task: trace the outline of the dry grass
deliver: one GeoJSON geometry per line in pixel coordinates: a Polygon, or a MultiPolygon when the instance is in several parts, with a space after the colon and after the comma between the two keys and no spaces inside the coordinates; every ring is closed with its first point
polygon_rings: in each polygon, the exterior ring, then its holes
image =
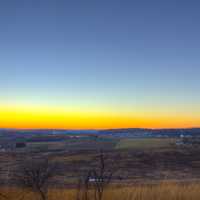
{"type": "Polygon", "coordinates": [[[138,138],[140,139],[133,138],[135,139],[129,138],[124,138],[126,139],[121,139],[117,145],[116,144],[116,149],[150,149],[166,148],[170,148],[174,145],[175,145],[176,140],[172,138],[138,138]]]}
{"type": "Polygon", "coordinates": [[[130,187],[118,189],[113,189],[104,195],[106,200],[112,199],[119,200],[125,199],[123,200],[195,200],[200,199],[200,184],[195,184],[183,185],[172,183],[163,183],[159,185],[145,186],[130,187]]]}
{"type": "MultiPolygon", "coordinates": [[[[200,184],[196,183],[185,184],[169,183],[162,183],[158,185],[139,186],[119,187],[112,187],[106,190],[103,197],[103,200],[200,200],[200,184]]],[[[27,191],[14,188],[5,188],[0,191],[7,196],[11,200],[36,200],[40,198],[36,194],[26,190],[27,191]]],[[[76,189],[51,189],[48,194],[48,200],[76,200],[76,189]]],[[[91,194],[91,198],[88,200],[94,200],[91,194]]],[[[2,196],[0,199],[5,200],[2,196]]]]}

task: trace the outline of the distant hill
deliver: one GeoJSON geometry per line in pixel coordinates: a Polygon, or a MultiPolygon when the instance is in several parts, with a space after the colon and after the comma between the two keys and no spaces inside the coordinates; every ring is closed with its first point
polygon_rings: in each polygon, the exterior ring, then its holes
{"type": "Polygon", "coordinates": [[[126,129],[111,129],[103,130],[99,131],[100,134],[107,135],[111,135],[114,137],[178,137],[182,135],[183,136],[200,136],[200,128],[196,128],[180,129],[154,129],[136,128],[128,128],[126,129]]]}
{"type": "Polygon", "coordinates": [[[41,135],[45,136],[52,135],[97,135],[102,136],[123,137],[153,137],[178,137],[182,135],[183,136],[200,136],[200,128],[177,129],[155,129],[135,128],[125,128],[123,129],[116,129],[96,130],[67,130],[47,129],[41,129],[35,130],[29,129],[26,130],[22,129],[0,129],[0,137],[2,136],[11,138],[22,137],[27,138],[31,137],[35,135],[41,135]]]}

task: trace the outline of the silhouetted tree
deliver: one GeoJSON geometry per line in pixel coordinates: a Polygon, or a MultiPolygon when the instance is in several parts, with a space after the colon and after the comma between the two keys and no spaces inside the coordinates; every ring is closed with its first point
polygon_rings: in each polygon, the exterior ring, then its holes
{"type": "Polygon", "coordinates": [[[47,158],[43,160],[32,160],[26,163],[24,163],[20,170],[19,174],[17,175],[17,179],[18,181],[23,187],[28,188],[33,191],[38,193],[40,196],[42,200],[46,200],[48,196],[47,196],[49,184],[51,179],[52,179],[55,174],[55,165],[50,164],[47,158]]]}
{"type": "Polygon", "coordinates": [[[113,175],[116,170],[114,166],[110,167],[111,166],[106,165],[106,159],[104,154],[101,150],[100,153],[96,158],[95,160],[97,161],[97,166],[87,171],[87,172],[83,178],[83,180],[79,179],[78,188],[77,192],[78,190],[77,200],[86,200],[90,199],[91,194],[92,195],[92,199],[97,200],[102,200],[105,189],[111,182],[113,178],[113,175]]]}
{"type": "Polygon", "coordinates": [[[106,166],[105,161],[105,156],[102,151],[98,157],[99,162],[98,167],[98,168],[93,170],[92,175],[94,183],[95,193],[95,200],[100,200],[102,199],[105,188],[109,185],[113,177],[114,171],[115,171],[114,168],[109,168],[111,167],[106,166]]]}

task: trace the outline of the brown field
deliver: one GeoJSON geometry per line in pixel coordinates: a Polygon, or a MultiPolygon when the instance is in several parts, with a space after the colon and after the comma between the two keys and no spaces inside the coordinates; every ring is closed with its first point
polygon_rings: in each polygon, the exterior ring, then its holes
{"type": "Polygon", "coordinates": [[[121,139],[116,146],[116,149],[150,149],[156,149],[171,148],[175,145],[176,139],[174,138],[142,138],[136,139],[124,138],[126,139],[121,139]]]}
{"type": "MultiPolygon", "coordinates": [[[[163,148],[163,147],[147,149],[118,149],[105,151],[106,159],[106,166],[110,169],[115,171],[115,176],[113,182],[127,183],[152,181],[169,180],[192,180],[200,179],[200,149],[186,149],[176,148],[172,146],[170,149],[169,147],[163,148]]],[[[1,176],[4,184],[15,184],[12,178],[19,165],[30,158],[42,158],[48,157],[48,159],[57,164],[61,173],[53,180],[56,185],[62,187],[66,185],[76,184],[77,178],[77,174],[84,174],[85,172],[98,164],[95,158],[98,154],[98,151],[90,150],[78,150],[74,151],[52,153],[47,152],[41,153],[20,153],[14,152],[6,153],[0,153],[0,178],[1,176]]]]}
{"type": "Polygon", "coordinates": [[[106,189],[102,200],[195,200],[200,199],[200,182],[196,182],[200,180],[200,147],[180,147],[175,145],[175,139],[164,138],[164,139],[156,138],[158,139],[123,139],[115,141],[109,140],[101,140],[98,144],[98,149],[95,140],[91,144],[88,140],[78,141],[70,141],[69,143],[57,142],[45,142],[41,143],[37,142],[28,145],[26,150],[3,152],[0,153],[0,178],[1,182],[0,195],[0,200],[40,200],[40,195],[26,189],[18,188],[19,186],[13,177],[20,171],[22,163],[26,163],[31,159],[36,160],[46,158],[52,163],[56,165],[60,172],[49,182],[48,200],[95,200],[91,189],[89,199],[77,198],[77,191],[76,189],[79,178],[83,178],[85,174],[88,170],[98,168],[99,163],[96,158],[99,154],[99,150],[101,146],[107,146],[104,150],[105,158],[105,163],[106,169],[114,171],[114,175],[110,187],[106,189]],[[64,151],[54,151],[56,148],[65,149],[64,151]],[[33,152],[28,150],[34,148],[33,152]],[[39,151],[43,148],[44,151],[39,151]]]}
{"type": "MultiPolygon", "coordinates": [[[[105,192],[102,200],[199,200],[200,194],[200,183],[190,183],[184,184],[176,183],[165,182],[155,185],[154,184],[150,185],[143,185],[120,187],[122,186],[113,186],[104,191],[105,192]]],[[[7,199],[14,200],[22,199],[27,200],[33,200],[40,199],[37,194],[26,190],[13,188],[11,189],[5,188],[1,189],[1,193],[7,196],[7,199]]],[[[50,189],[48,193],[48,199],[51,200],[77,200],[77,193],[75,189],[50,189]]],[[[93,200],[94,199],[91,191],[89,200],[93,200]]],[[[0,197],[0,199],[5,200],[5,197],[0,197]]],[[[82,200],[82,198],[79,199],[82,200]]]]}

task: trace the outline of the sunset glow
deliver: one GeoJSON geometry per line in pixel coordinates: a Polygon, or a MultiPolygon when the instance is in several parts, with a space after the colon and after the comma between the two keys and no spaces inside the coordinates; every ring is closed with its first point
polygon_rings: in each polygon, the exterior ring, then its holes
{"type": "Polygon", "coordinates": [[[76,110],[75,111],[68,109],[41,107],[9,107],[3,106],[5,107],[0,107],[0,122],[3,128],[33,128],[37,129],[46,128],[50,129],[54,128],[59,129],[95,129],[118,128],[127,128],[131,127],[150,128],[177,128],[184,127],[182,128],[194,127],[198,126],[200,118],[191,116],[187,116],[171,114],[162,114],[162,116],[154,113],[120,113],[112,112],[95,110],[89,111],[84,110],[80,111],[76,110]]]}
{"type": "Polygon", "coordinates": [[[200,33],[199,23],[200,13],[198,7],[191,3],[187,5],[181,2],[158,2],[150,3],[134,2],[120,3],[120,1],[103,2],[99,1],[79,3],[64,1],[38,1],[41,3],[35,3],[28,1],[11,3],[1,2],[0,11],[0,23],[1,27],[0,40],[0,128],[52,128],[89,129],[134,127],[153,128],[200,127],[200,58],[199,53],[200,41],[199,37],[200,33]]]}

